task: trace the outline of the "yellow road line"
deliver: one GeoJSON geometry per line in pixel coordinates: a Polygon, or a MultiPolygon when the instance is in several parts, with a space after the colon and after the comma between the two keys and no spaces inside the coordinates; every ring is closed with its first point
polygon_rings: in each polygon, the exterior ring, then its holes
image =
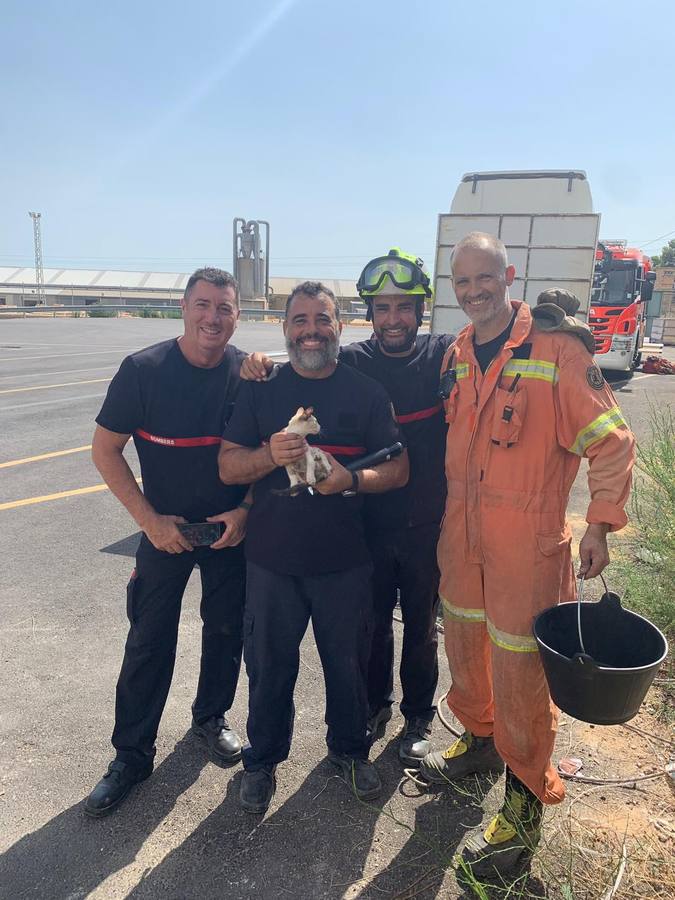
{"type": "Polygon", "coordinates": [[[46,502],[72,496],[86,494],[108,490],[108,486],[105,483],[84,488],[77,489],[36,497],[26,498],[19,500],[2,503],[0,505],[0,510],[4,510],[46,502]]]}
{"type": "MultiPolygon", "coordinates": [[[[93,486],[65,491],[37,497],[32,497],[14,501],[0,503],[0,511],[61,499],[68,497],[94,493],[104,491],[109,489],[105,483],[93,486]]],[[[137,483],[141,483],[141,478],[136,478],[137,483]]]]}
{"type": "Polygon", "coordinates": [[[10,467],[23,464],[66,455],[90,450],[92,445],[87,445],[81,447],[51,452],[26,458],[9,461],[0,463],[0,468],[10,467]]]}
{"type": "Polygon", "coordinates": [[[97,379],[55,384],[44,385],[0,390],[0,394],[7,394],[11,393],[33,391],[54,388],[59,388],[65,386],[81,385],[94,383],[107,382],[111,380],[110,378],[100,378],[102,379],[97,379]]]}

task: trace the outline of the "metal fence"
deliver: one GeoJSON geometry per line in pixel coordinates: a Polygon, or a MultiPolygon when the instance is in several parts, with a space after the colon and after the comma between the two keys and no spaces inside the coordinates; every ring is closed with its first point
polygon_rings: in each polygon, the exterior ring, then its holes
{"type": "MultiPolygon", "coordinates": [[[[168,306],[128,305],[92,305],[85,306],[60,306],[0,307],[0,318],[51,317],[75,318],[84,317],[92,317],[111,318],[123,315],[144,318],[181,318],[180,308],[168,306]]],[[[241,321],[279,321],[285,317],[285,309],[240,308],[241,321]]],[[[340,319],[344,322],[364,321],[365,317],[362,311],[350,311],[340,310],[340,319]]],[[[425,314],[423,318],[427,324],[430,319],[430,314],[425,314]]]]}

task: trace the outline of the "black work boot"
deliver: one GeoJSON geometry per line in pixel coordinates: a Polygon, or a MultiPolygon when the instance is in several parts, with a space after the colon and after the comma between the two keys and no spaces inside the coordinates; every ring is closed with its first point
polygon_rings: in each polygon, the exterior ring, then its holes
{"type": "Polygon", "coordinates": [[[226,766],[237,762],[241,758],[242,748],[241,740],[235,731],[231,729],[226,718],[222,716],[218,717],[214,716],[198,724],[193,718],[191,731],[208,745],[215,762],[226,766]]]}
{"type": "Polygon", "coordinates": [[[359,800],[371,800],[376,798],[381,794],[382,786],[379,774],[373,764],[367,759],[354,758],[344,754],[338,754],[330,750],[327,759],[338,771],[339,776],[346,782],[355,793],[359,800]]]}
{"type": "Polygon", "coordinates": [[[245,811],[256,814],[263,814],[269,806],[276,789],[276,779],[275,774],[276,766],[266,766],[260,769],[252,771],[245,770],[240,786],[240,805],[245,811]]]}
{"type": "Polygon", "coordinates": [[[415,768],[419,767],[422,761],[432,750],[430,739],[432,728],[430,720],[423,718],[406,719],[405,727],[400,740],[398,753],[400,761],[406,766],[415,768]]]}
{"type": "Polygon", "coordinates": [[[462,863],[478,881],[483,878],[504,878],[515,875],[524,869],[530,861],[540,839],[543,814],[543,803],[507,768],[505,800],[499,813],[492,819],[487,828],[481,827],[468,834],[462,856],[462,863]]]}
{"type": "Polygon", "coordinates": [[[97,784],[85,801],[84,812],[91,817],[102,817],[107,815],[122,803],[134,785],[146,779],[152,774],[153,768],[152,762],[142,767],[134,767],[117,759],[110,763],[106,773],[97,784]]]}
{"type": "Polygon", "coordinates": [[[493,737],[476,737],[467,731],[445,751],[431,752],[425,756],[420,765],[420,773],[427,781],[437,783],[447,783],[472,774],[501,774],[504,770],[504,764],[495,747],[493,737]]]}
{"type": "Polygon", "coordinates": [[[387,723],[391,720],[393,713],[391,706],[389,705],[380,708],[376,713],[369,716],[367,724],[367,738],[371,746],[377,740],[384,735],[387,723]]]}

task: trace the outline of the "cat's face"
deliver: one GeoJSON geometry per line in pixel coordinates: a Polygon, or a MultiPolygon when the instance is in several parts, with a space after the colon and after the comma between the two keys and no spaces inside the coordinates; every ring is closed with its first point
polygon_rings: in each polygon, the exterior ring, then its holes
{"type": "Polygon", "coordinates": [[[318,434],[320,430],[320,426],[315,416],[311,414],[305,421],[306,434],[318,434]]]}
{"type": "Polygon", "coordinates": [[[312,406],[307,409],[300,407],[290,421],[288,426],[293,426],[293,430],[306,435],[311,434],[318,434],[320,430],[320,426],[315,416],[314,417],[312,406]]]}

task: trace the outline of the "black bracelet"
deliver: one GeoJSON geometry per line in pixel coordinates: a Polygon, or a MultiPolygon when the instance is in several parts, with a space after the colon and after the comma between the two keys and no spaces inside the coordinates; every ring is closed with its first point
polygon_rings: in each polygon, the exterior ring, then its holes
{"type": "Polygon", "coordinates": [[[247,500],[242,500],[238,506],[238,508],[248,511],[252,508],[252,503],[245,501],[247,500]]]}
{"type": "Polygon", "coordinates": [[[357,495],[359,490],[360,485],[357,471],[351,471],[352,479],[352,484],[351,488],[342,491],[342,496],[349,497],[357,495]]]}

